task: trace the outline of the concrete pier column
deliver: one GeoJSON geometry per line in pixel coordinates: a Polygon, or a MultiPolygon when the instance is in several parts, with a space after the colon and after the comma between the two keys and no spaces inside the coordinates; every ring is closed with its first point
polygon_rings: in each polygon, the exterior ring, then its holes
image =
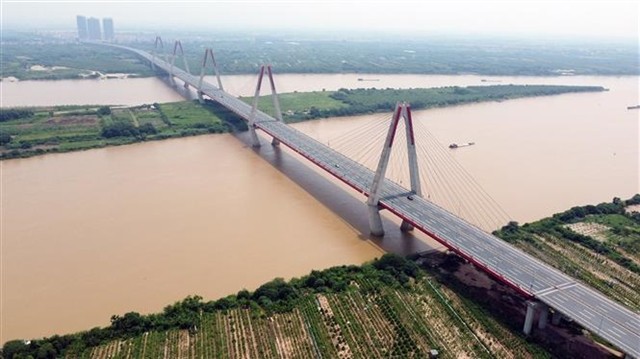
{"type": "Polygon", "coordinates": [[[562,314],[559,311],[555,310],[554,311],[552,315],[552,324],[554,325],[558,325],[560,322],[562,318],[562,314]]]}
{"type": "Polygon", "coordinates": [[[537,302],[527,301],[527,308],[524,326],[523,328],[523,332],[525,335],[529,335],[531,333],[533,321],[534,320],[535,312],[537,306],[537,302]]]}
{"type": "Polygon", "coordinates": [[[404,220],[403,220],[400,227],[401,231],[405,232],[412,231],[414,228],[414,226],[408,222],[404,220]]]}
{"type": "Polygon", "coordinates": [[[369,205],[367,206],[368,210],[368,215],[369,219],[370,231],[373,236],[381,237],[384,236],[384,230],[381,218],[377,204],[375,205],[369,205]]]}
{"type": "Polygon", "coordinates": [[[538,328],[543,330],[546,326],[548,322],[548,318],[549,308],[546,304],[541,304],[540,307],[540,314],[538,322],[538,328]]]}
{"type": "Polygon", "coordinates": [[[252,146],[252,147],[256,148],[261,147],[261,143],[260,142],[254,125],[250,123],[249,128],[251,138],[252,146]]]}

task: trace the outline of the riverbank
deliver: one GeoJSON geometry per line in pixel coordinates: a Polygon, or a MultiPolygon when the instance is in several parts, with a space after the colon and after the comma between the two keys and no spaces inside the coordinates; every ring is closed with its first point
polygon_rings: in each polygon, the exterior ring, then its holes
{"type": "MultiPolygon", "coordinates": [[[[125,107],[93,106],[58,106],[29,108],[24,111],[9,109],[0,109],[0,159],[21,158],[50,153],[66,152],[171,138],[213,133],[219,133],[247,129],[244,120],[209,100],[204,106],[195,101],[182,102],[125,107]]],[[[566,93],[606,91],[603,87],[590,86],[522,85],[495,85],[491,86],[446,87],[427,89],[366,89],[286,93],[279,96],[284,120],[290,123],[320,118],[392,111],[394,104],[399,101],[408,101],[414,109],[437,108],[491,101],[501,101],[518,98],[554,95],[566,93]]],[[[271,115],[275,115],[270,96],[262,96],[258,108],[271,115]]],[[[243,97],[244,102],[251,103],[252,98],[243,97]]]]}

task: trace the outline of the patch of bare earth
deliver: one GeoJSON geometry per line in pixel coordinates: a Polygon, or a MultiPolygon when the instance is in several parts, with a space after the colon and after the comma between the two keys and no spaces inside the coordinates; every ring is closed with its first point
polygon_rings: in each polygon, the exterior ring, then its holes
{"type": "Polygon", "coordinates": [[[354,358],[351,349],[344,336],[340,327],[336,321],[331,307],[328,300],[324,295],[318,294],[316,297],[318,308],[322,315],[325,324],[328,330],[332,344],[337,351],[339,359],[348,358],[354,358]]]}
{"type": "Polygon", "coordinates": [[[190,358],[190,356],[191,338],[188,330],[180,330],[178,334],[178,358],[183,359],[181,358],[186,358],[186,359],[190,358]]]}
{"type": "Polygon", "coordinates": [[[638,205],[630,205],[626,207],[625,206],[625,211],[628,213],[636,212],[640,213],[640,204],[636,204],[638,205]]]}
{"type": "Polygon", "coordinates": [[[606,238],[605,234],[610,228],[606,226],[601,224],[596,223],[582,222],[577,222],[579,223],[567,224],[565,227],[570,229],[575,232],[582,235],[588,236],[597,240],[601,242],[605,242],[606,238]]]}
{"type": "Polygon", "coordinates": [[[97,116],[93,115],[78,115],[76,116],[64,116],[54,117],[50,118],[43,122],[44,124],[49,125],[96,125],[99,120],[97,116]]]}
{"type": "Polygon", "coordinates": [[[474,265],[467,263],[460,266],[454,275],[462,282],[468,285],[482,288],[486,289],[490,289],[492,284],[495,283],[485,274],[475,269],[474,265]]]}

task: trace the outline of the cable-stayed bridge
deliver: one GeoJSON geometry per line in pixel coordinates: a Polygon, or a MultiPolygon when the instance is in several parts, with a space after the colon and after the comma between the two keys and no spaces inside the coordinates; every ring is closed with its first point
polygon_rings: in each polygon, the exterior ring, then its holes
{"type": "Polygon", "coordinates": [[[514,289],[529,299],[523,331],[528,334],[532,329],[534,318],[538,318],[538,328],[544,328],[551,313],[555,323],[562,315],[570,318],[592,332],[609,341],[630,356],[640,358],[640,315],[571,277],[527,254],[428,200],[422,197],[415,153],[415,142],[410,107],[399,103],[394,112],[377,170],[374,171],[343,154],[308,136],[283,122],[276,95],[270,66],[261,66],[255,100],[252,106],[224,91],[212,50],[206,50],[200,77],[190,74],[180,43],[176,42],[172,56],[162,59],[157,55],[125,46],[109,45],[133,52],[164,72],[184,82],[185,87],[190,86],[196,89],[201,99],[205,96],[218,103],[247,121],[254,146],[260,146],[260,141],[255,131],[259,129],[273,138],[273,144],[283,144],[357,191],[367,197],[368,211],[372,234],[384,235],[379,210],[386,209],[401,218],[403,229],[417,229],[442,244],[496,279],[514,289]],[[411,182],[409,189],[385,177],[390,151],[395,139],[398,125],[404,121],[404,126],[411,182]],[[257,109],[257,99],[265,72],[270,81],[276,117],[272,117],[257,109]],[[209,58],[218,80],[218,87],[203,79],[209,58]],[[178,48],[183,58],[186,71],[175,66],[178,48]]]}

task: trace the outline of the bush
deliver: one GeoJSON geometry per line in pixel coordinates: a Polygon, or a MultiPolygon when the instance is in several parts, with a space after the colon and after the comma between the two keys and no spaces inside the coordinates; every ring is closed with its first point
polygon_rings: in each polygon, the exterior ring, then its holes
{"type": "Polygon", "coordinates": [[[111,111],[110,107],[106,106],[102,106],[97,110],[97,114],[100,116],[106,116],[111,114],[111,111]]]}
{"type": "Polygon", "coordinates": [[[1,132],[0,135],[0,145],[5,145],[11,142],[12,138],[9,134],[5,132],[1,132]]]}

